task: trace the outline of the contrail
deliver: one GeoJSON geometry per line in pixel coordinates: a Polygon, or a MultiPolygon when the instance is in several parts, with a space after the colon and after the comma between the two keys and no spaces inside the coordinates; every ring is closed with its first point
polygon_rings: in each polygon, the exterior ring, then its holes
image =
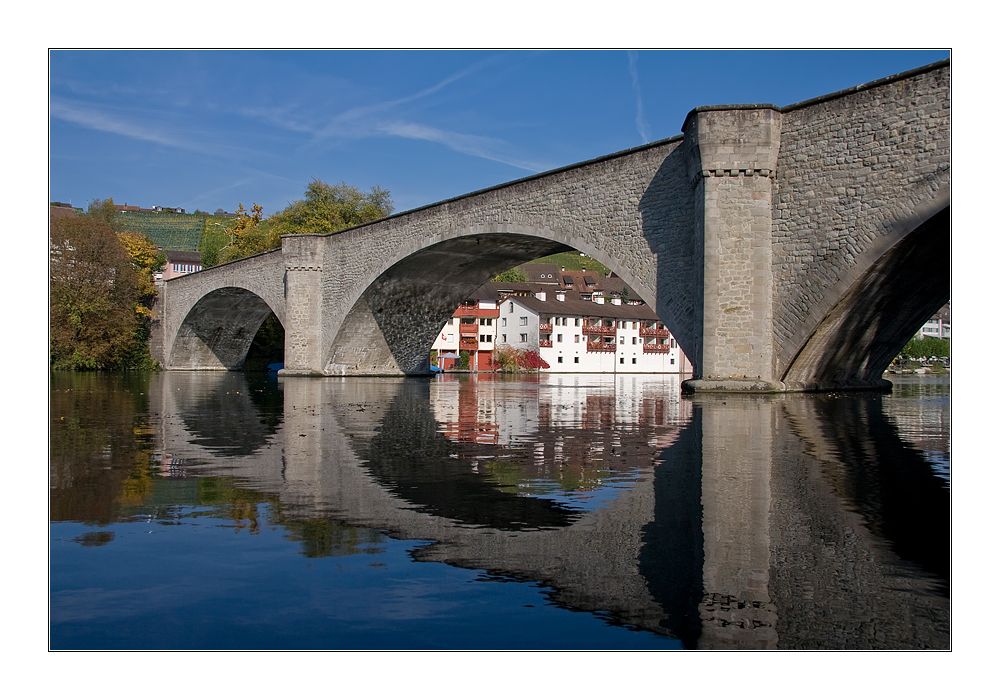
{"type": "Polygon", "coordinates": [[[636,123],[637,129],[644,143],[649,143],[650,140],[648,130],[644,115],[642,101],[637,65],[638,55],[636,51],[628,51],[629,63],[629,69],[632,79],[632,86],[635,94],[637,111],[636,118],[636,123]]]}

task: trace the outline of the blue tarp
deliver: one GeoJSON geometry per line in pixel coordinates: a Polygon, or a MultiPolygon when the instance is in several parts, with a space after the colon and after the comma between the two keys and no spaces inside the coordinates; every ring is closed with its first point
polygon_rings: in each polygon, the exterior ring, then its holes
{"type": "Polygon", "coordinates": [[[268,372],[276,372],[284,368],[284,363],[272,363],[267,366],[268,372]]]}

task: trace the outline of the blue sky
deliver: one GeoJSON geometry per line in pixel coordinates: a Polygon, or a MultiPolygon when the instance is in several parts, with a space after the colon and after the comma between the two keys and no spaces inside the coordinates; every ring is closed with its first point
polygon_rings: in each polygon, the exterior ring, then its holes
{"type": "Polygon", "coordinates": [[[98,197],[147,208],[156,205],[211,211],[259,203],[269,215],[300,198],[313,176],[330,183],[344,181],[366,190],[375,185],[389,189],[398,212],[678,134],[687,112],[699,105],[762,102],[784,106],[948,58],[948,51],[402,51],[56,51],[49,52],[49,199],[81,206],[98,197]]]}

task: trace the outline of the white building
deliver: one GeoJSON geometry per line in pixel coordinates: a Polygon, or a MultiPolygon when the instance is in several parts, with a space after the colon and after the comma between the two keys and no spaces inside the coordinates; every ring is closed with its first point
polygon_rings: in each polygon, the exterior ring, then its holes
{"type": "Polygon", "coordinates": [[[556,283],[488,283],[476,291],[454,314],[441,330],[431,348],[437,352],[436,364],[443,369],[453,369],[459,361],[444,355],[469,351],[469,370],[490,371],[492,351],[501,346],[536,351],[549,366],[549,373],[692,373],[691,365],[671,334],[652,310],[627,290],[621,279],[594,278],[585,271],[560,271],[556,283]],[[623,303],[622,295],[631,302],[623,303]]]}
{"type": "Polygon", "coordinates": [[[938,318],[932,318],[925,323],[919,332],[922,337],[932,337],[950,339],[950,324],[944,323],[942,319],[938,318]]]}
{"type": "Polygon", "coordinates": [[[645,373],[690,373],[692,368],[675,340],[650,308],[643,304],[623,304],[618,296],[607,299],[599,292],[593,292],[590,300],[584,300],[578,292],[551,289],[537,292],[535,297],[507,297],[500,304],[496,341],[498,345],[508,345],[516,349],[535,350],[549,365],[547,372],[645,373]]]}
{"type": "Polygon", "coordinates": [[[469,370],[492,370],[491,358],[495,343],[495,331],[498,314],[498,298],[495,292],[484,287],[477,291],[475,297],[464,302],[442,328],[432,346],[432,350],[438,353],[437,365],[443,369],[453,369],[457,364],[457,360],[451,358],[441,359],[441,355],[449,354],[460,355],[463,350],[469,351],[469,370]]]}

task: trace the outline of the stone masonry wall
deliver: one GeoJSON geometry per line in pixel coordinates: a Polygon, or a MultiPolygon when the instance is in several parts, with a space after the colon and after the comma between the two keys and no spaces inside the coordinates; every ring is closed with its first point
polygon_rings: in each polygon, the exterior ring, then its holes
{"type": "Polygon", "coordinates": [[[782,108],[781,142],[774,188],[772,267],[776,301],[773,315],[779,378],[826,313],[882,254],[950,201],[950,65],[938,65],[930,70],[912,72],[867,88],[782,108]]]}
{"type": "Polygon", "coordinates": [[[396,263],[432,245],[463,236],[478,237],[487,252],[491,234],[520,234],[552,240],[582,251],[612,268],[655,309],[672,329],[687,353],[700,333],[700,262],[697,249],[691,247],[692,190],[686,176],[683,156],[676,152],[683,141],[671,140],[430,206],[357,228],[325,236],[326,249],[323,254],[323,354],[329,359],[340,325],[368,287],[396,263]]]}
{"type": "Polygon", "coordinates": [[[193,307],[207,294],[217,289],[228,287],[248,290],[263,299],[284,326],[285,322],[284,273],[281,251],[272,251],[206,270],[175,278],[164,283],[162,298],[158,303],[156,310],[160,317],[158,347],[162,348],[162,356],[153,358],[169,369],[174,340],[182,324],[193,307]]]}

